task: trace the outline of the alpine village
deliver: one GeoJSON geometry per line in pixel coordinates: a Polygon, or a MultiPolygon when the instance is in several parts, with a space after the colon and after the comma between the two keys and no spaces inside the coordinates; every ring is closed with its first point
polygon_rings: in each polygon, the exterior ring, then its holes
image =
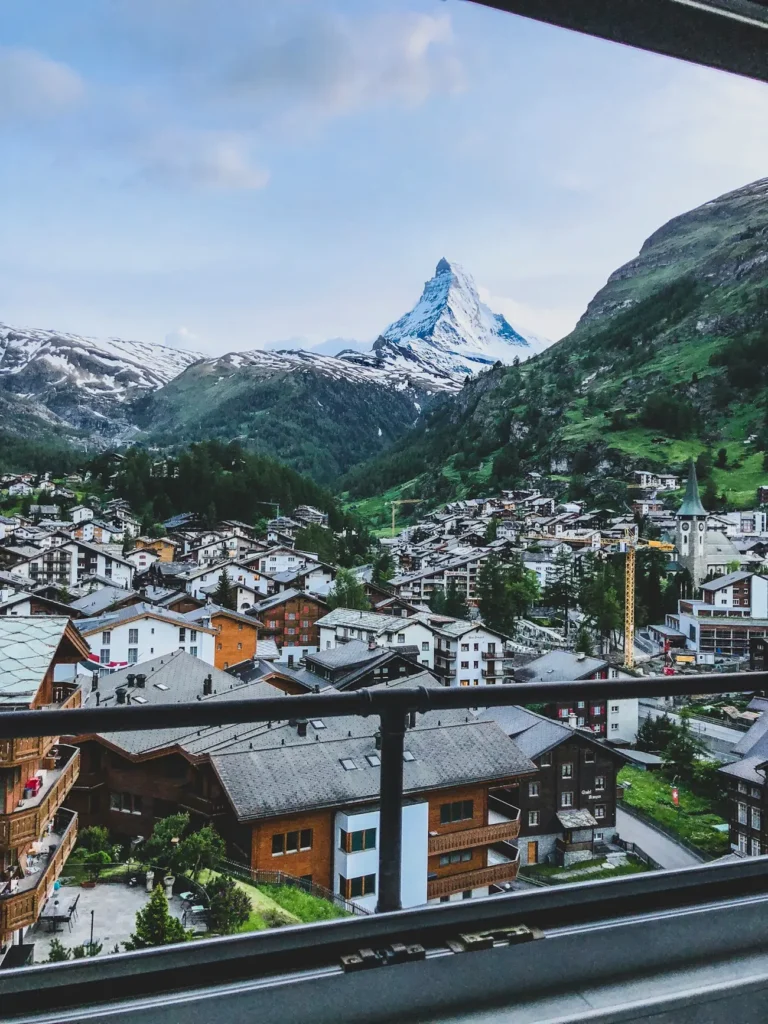
{"type": "MultiPolygon", "coordinates": [[[[768,335],[768,180],[744,187],[678,218],[648,240],[637,258],[612,276],[569,336],[550,346],[527,338],[482,303],[470,274],[442,258],[416,309],[385,329],[370,352],[321,356],[299,351],[235,353],[214,360],[175,351],[148,384],[136,356],[70,335],[1,328],[0,710],[152,707],[405,687],[514,687],[531,682],[610,681],[610,697],[411,714],[403,743],[401,903],[408,908],[768,853],[768,696],[749,682],[751,671],[768,669],[768,381],[763,356],[768,335]],[[637,677],[734,673],[722,695],[637,700],[625,688],[637,677]]],[[[377,911],[381,737],[376,718],[283,716],[266,723],[0,739],[0,969],[377,911]]]]}

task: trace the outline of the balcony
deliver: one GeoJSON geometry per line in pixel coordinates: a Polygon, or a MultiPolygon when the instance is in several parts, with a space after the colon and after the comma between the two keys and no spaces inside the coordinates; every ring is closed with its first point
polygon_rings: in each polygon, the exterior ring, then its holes
{"type": "Polygon", "coordinates": [[[517,876],[519,864],[519,851],[514,847],[516,856],[508,861],[487,867],[434,879],[428,882],[427,896],[429,900],[467,890],[514,881],[517,876]]]}
{"type": "Polygon", "coordinates": [[[48,847],[47,855],[41,855],[41,863],[36,871],[18,880],[13,891],[0,895],[0,937],[35,923],[42,909],[54,881],[58,878],[75,843],[77,834],[77,813],[61,810],[57,814],[53,832],[45,840],[48,847]]]}
{"type": "Polygon", "coordinates": [[[25,761],[42,758],[55,740],[51,737],[36,737],[34,738],[23,738],[11,740],[0,740],[0,766],[6,767],[19,764],[25,761]]]}
{"type": "Polygon", "coordinates": [[[38,839],[48,822],[62,804],[79,774],[80,752],[78,748],[59,744],[55,768],[47,772],[44,786],[36,796],[22,801],[22,806],[10,813],[0,815],[0,849],[15,849],[23,844],[38,839]]]}
{"type": "Polygon", "coordinates": [[[481,651],[481,657],[483,661],[494,661],[501,660],[505,657],[502,651],[481,651]]]}
{"type": "Polygon", "coordinates": [[[487,669],[485,668],[481,669],[481,674],[483,678],[490,679],[495,679],[503,677],[503,671],[501,668],[497,669],[495,668],[487,669]]]}
{"type": "Polygon", "coordinates": [[[520,823],[520,813],[518,809],[517,819],[505,822],[433,836],[429,837],[429,855],[441,854],[464,849],[493,844],[518,838],[520,823]]]}
{"type": "Polygon", "coordinates": [[[489,821],[491,813],[497,821],[519,823],[521,812],[519,807],[512,803],[512,799],[517,797],[517,789],[500,788],[489,791],[488,798],[489,821]]]}

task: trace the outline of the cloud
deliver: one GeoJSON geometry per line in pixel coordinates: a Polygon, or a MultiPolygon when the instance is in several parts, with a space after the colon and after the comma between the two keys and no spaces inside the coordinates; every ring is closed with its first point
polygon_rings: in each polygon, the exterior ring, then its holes
{"type": "Polygon", "coordinates": [[[200,338],[185,326],[181,326],[165,335],[165,345],[171,348],[180,349],[189,351],[196,350],[200,344],[200,338]]]}
{"type": "Polygon", "coordinates": [[[261,189],[267,185],[269,173],[253,160],[251,142],[244,133],[208,131],[169,131],[157,134],[140,145],[138,155],[142,176],[168,184],[176,184],[224,189],[261,189]]]}
{"type": "Polygon", "coordinates": [[[494,312],[503,314],[513,327],[525,333],[532,334],[550,341],[560,340],[573,330],[583,310],[570,309],[563,307],[543,307],[521,302],[513,298],[494,295],[486,287],[478,286],[478,293],[482,301],[488,305],[494,312]]]}
{"type": "Polygon", "coordinates": [[[65,64],[54,61],[33,50],[18,48],[0,47],[0,119],[47,117],[67,110],[78,104],[85,92],[84,83],[78,74],[65,64]]]}
{"type": "Polygon", "coordinates": [[[393,104],[416,107],[436,93],[461,91],[465,83],[462,66],[454,51],[450,16],[407,13],[356,20],[329,13],[302,18],[290,33],[268,39],[262,39],[237,58],[219,81],[220,98],[244,101],[271,120],[274,115],[289,122],[307,117],[327,119],[344,116],[365,108],[393,104]]]}

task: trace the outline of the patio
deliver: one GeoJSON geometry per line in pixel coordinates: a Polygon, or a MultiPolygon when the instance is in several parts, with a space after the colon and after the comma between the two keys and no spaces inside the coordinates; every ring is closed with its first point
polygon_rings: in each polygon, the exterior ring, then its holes
{"type": "MultiPolygon", "coordinates": [[[[67,948],[87,943],[90,939],[91,921],[91,911],[94,911],[94,941],[103,943],[102,956],[110,952],[117,942],[120,946],[129,939],[135,928],[135,914],[147,904],[149,895],[143,887],[131,887],[118,883],[101,883],[92,889],[65,885],[60,888],[53,898],[57,898],[64,912],[79,897],[76,919],[71,922],[71,930],[66,924],[60,925],[57,933],[51,934],[45,921],[39,921],[26,939],[35,943],[34,962],[38,964],[47,961],[52,940],[56,938],[67,948]]],[[[174,895],[169,902],[169,910],[176,918],[183,919],[184,907],[179,896],[174,895]]]]}

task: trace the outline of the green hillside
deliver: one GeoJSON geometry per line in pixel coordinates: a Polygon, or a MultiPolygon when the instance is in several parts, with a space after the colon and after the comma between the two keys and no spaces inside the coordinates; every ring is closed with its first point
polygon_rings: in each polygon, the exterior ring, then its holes
{"type": "Polygon", "coordinates": [[[342,483],[351,502],[395,486],[435,500],[470,495],[522,482],[530,470],[556,475],[573,497],[587,496],[613,503],[627,499],[625,482],[632,468],[682,468],[689,458],[711,452],[712,471],[707,473],[708,456],[703,458],[709,502],[743,506],[754,503],[756,486],[768,479],[768,372],[768,178],[724,196],[671,221],[648,239],[637,258],[615,272],[591,303],[573,333],[524,366],[496,367],[467,384],[456,398],[438,401],[418,427],[399,440],[388,453],[351,471],[342,483]]]}

